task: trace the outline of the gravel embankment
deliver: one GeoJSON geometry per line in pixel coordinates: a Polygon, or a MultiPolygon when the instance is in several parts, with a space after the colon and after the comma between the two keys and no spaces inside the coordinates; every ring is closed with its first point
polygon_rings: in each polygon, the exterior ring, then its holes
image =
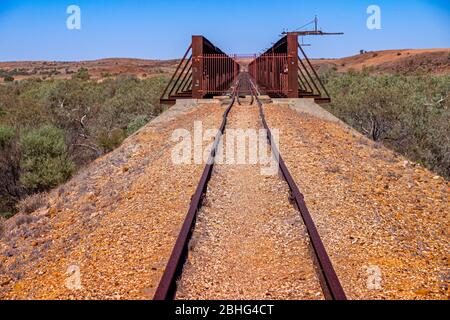
{"type": "MultiPolygon", "coordinates": [[[[324,299],[314,269],[307,234],[299,214],[288,201],[288,186],[278,175],[265,176],[260,173],[261,165],[242,164],[244,165],[217,164],[209,185],[204,205],[200,211],[196,228],[190,246],[189,258],[179,284],[177,299],[324,299]]],[[[259,117],[257,103],[253,106],[235,104],[230,114],[224,138],[226,146],[229,129],[253,129],[258,130],[262,127],[259,117]]]]}
{"type": "Polygon", "coordinates": [[[173,130],[183,128],[192,131],[194,121],[202,120],[204,127],[217,129],[220,125],[225,107],[214,104],[202,104],[194,108],[178,107],[163,114],[160,118],[148,125],[136,135],[125,141],[121,148],[97,160],[63,187],[53,193],[50,200],[50,208],[33,213],[24,223],[19,216],[8,221],[4,234],[0,240],[0,299],[151,299],[156,288],[190,203],[190,198],[199,180],[204,165],[174,165],[170,159],[174,143],[170,141],[173,130]],[[77,281],[67,271],[77,273],[79,269],[81,288],[77,287],[77,281]],[[69,290],[66,286],[68,280],[78,290],[69,290]]]}
{"type": "MultiPolygon", "coordinates": [[[[0,299],[151,299],[163,272],[205,164],[175,165],[170,158],[174,145],[170,138],[175,129],[184,128],[192,132],[194,121],[201,120],[205,129],[219,128],[225,107],[212,103],[189,107],[175,107],[128,139],[115,151],[95,161],[70,181],[49,195],[49,206],[28,215],[20,214],[6,222],[0,232],[0,299]],[[76,282],[70,272],[80,273],[80,286],[75,290],[76,282]]],[[[450,295],[449,233],[450,183],[444,179],[367,139],[342,125],[297,112],[286,105],[279,103],[264,105],[268,126],[280,130],[282,156],[302,192],[345,291],[350,299],[448,299],[450,295]]],[[[261,176],[261,165],[238,165],[218,164],[215,168],[190,246],[189,256],[176,298],[193,299],[323,299],[312,261],[307,235],[300,216],[288,201],[288,186],[279,176],[261,176]]],[[[227,128],[261,128],[257,107],[236,104],[230,113],[227,128]]],[[[203,141],[204,147],[212,141],[203,141]]]]}
{"type": "Polygon", "coordinates": [[[420,166],[412,164],[404,158],[348,129],[340,124],[328,122],[306,114],[300,114],[285,105],[275,104],[264,106],[269,127],[281,129],[281,153],[294,178],[301,189],[348,297],[354,299],[448,299],[450,295],[449,289],[450,273],[449,257],[450,203],[450,184],[442,178],[420,166]]]}

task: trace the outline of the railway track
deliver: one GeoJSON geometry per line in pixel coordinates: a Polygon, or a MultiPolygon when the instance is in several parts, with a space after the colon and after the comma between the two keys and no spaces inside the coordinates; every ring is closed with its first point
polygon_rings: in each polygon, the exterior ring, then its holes
{"type": "Polygon", "coordinates": [[[295,207],[301,216],[307,231],[314,256],[314,261],[324,296],[327,300],[346,300],[346,296],[338,278],[305,202],[303,196],[295,182],[278,150],[264,115],[263,105],[259,98],[259,92],[247,73],[241,73],[230,93],[231,100],[226,109],[223,116],[222,124],[216,137],[209,158],[192,199],[188,212],[154,297],[154,300],[174,300],[177,289],[177,281],[182,274],[184,265],[187,259],[189,242],[195,227],[198,212],[202,205],[202,201],[212,174],[214,160],[220,140],[225,130],[228,116],[235,102],[241,104],[240,97],[250,95],[252,105],[256,100],[259,110],[259,116],[263,126],[266,130],[268,143],[272,147],[273,154],[277,157],[280,173],[288,185],[290,192],[289,200],[295,207]]]}

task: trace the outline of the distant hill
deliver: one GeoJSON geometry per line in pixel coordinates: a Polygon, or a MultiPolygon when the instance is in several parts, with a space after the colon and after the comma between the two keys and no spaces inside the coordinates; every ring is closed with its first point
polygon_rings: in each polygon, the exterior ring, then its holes
{"type": "Polygon", "coordinates": [[[443,49],[411,49],[395,50],[375,51],[367,52],[353,56],[339,59],[316,59],[311,61],[320,70],[333,69],[339,72],[346,72],[352,70],[361,70],[366,67],[373,73],[402,73],[407,74],[419,71],[437,74],[450,73],[450,47],[443,49]]]}
{"type": "Polygon", "coordinates": [[[178,62],[177,60],[152,60],[121,58],[110,58],[106,59],[88,61],[72,62],[42,61],[28,61],[6,62],[0,62],[0,81],[3,81],[3,76],[7,74],[12,76],[17,80],[33,77],[45,78],[69,78],[81,68],[86,68],[93,79],[101,79],[107,76],[116,76],[119,74],[132,74],[142,78],[148,77],[161,74],[172,73],[178,62]]]}
{"type": "MultiPolygon", "coordinates": [[[[166,74],[172,74],[180,60],[153,60],[122,58],[109,58],[100,60],[73,62],[39,61],[0,62],[0,83],[5,75],[13,76],[16,81],[32,77],[37,77],[45,79],[51,78],[68,79],[81,68],[86,68],[93,79],[99,80],[108,76],[116,76],[120,74],[131,74],[143,78],[166,74]]],[[[312,63],[321,71],[333,69],[339,72],[346,72],[352,70],[362,70],[365,66],[373,73],[414,73],[418,71],[437,74],[450,73],[450,48],[443,49],[411,49],[376,51],[367,52],[353,56],[337,59],[313,59],[312,63]]],[[[240,59],[247,64],[249,58],[240,59]]]]}

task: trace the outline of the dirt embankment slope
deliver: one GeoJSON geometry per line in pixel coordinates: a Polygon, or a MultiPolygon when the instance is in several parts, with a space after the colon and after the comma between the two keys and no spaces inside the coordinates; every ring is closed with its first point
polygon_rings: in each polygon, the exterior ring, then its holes
{"type": "MultiPolygon", "coordinates": [[[[51,193],[48,206],[28,215],[20,213],[6,222],[0,236],[0,299],[151,299],[167,261],[203,169],[203,165],[178,165],[172,161],[172,151],[177,141],[172,141],[172,133],[177,129],[193,130],[194,121],[201,119],[205,127],[218,129],[225,107],[217,104],[205,104],[195,107],[177,106],[170,109],[124,142],[122,146],[111,153],[96,160],[65,185],[51,193]]],[[[211,141],[204,141],[205,147],[211,141]]]]}
{"type": "MultiPolygon", "coordinates": [[[[63,187],[52,193],[48,206],[29,215],[19,214],[4,225],[0,241],[0,299],[151,299],[164,269],[188,208],[191,197],[199,180],[204,165],[175,165],[171,160],[173,145],[170,138],[173,130],[181,128],[192,130],[194,121],[202,120],[204,128],[219,128],[224,108],[218,104],[207,104],[189,108],[170,109],[159,121],[148,125],[111,154],[97,160],[63,187]]],[[[450,296],[449,263],[448,259],[450,186],[446,180],[367,139],[340,123],[300,113],[282,103],[264,106],[269,126],[279,129],[281,154],[302,191],[348,297],[354,299],[445,299],[450,296]]],[[[269,233],[269,239],[293,240],[283,253],[289,255],[303,246],[294,244],[298,231],[289,235],[298,222],[287,216],[291,209],[285,196],[285,201],[259,202],[261,207],[251,208],[229,215],[239,221],[240,215],[270,218],[270,230],[257,226],[269,233]]],[[[218,168],[210,186],[210,206],[226,207],[255,196],[246,187],[240,188],[238,166],[218,168]],[[234,184],[239,196],[230,195],[229,202],[215,201],[212,197],[231,191],[229,183],[234,184]],[[229,177],[226,182],[220,179],[226,173],[229,177]]],[[[212,236],[218,231],[210,247],[200,239],[192,254],[219,244],[226,249],[228,242],[219,240],[233,230],[233,226],[222,222],[215,226],[214,219],[223,220],[219,213],[206,208],[203,212],[198,231],[206,230],[205,235],[212,236]]],[[[228,276],[231,254],[225,259],[204,264],[198,259],[196,267],[211,266],[228,276]]],[[[295,283],[298,269],[283,280],[295,283]]],[[[257,114],[253,120],[239,116],[243,126],[251,125],[257,114]]],[[[266,181],[275,187],[259,191],[269,194],[277,189],[275,182],[266,181]]],[[[296,289],[294,284],[283,288],[287,295],[296,289]]],[[[232,115],[230,126],[239,123],[232,115]]],[[[183,283],[193,289],[187,277],[183,283]]],[[[253,232],[249,220],[247,232],[253,232]]],[[[285,248],[285,243],[279,243],[277,248],[285,248]]],[[[239,284],[233,278],[228,283],[239,284]]]]}

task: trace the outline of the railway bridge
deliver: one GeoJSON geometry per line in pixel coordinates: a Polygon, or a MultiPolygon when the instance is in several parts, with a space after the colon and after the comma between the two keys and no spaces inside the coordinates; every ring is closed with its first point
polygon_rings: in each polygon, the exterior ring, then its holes
{"type": "Polygon", "coordinates": [[[233,55],[228,55],[203,36],[192,35],[192,41],[177,68],[161,97],[161,104],[174,104],[177,99],[202,99],[229,93],[231,85],[236,81],[241,72],[248,72],[261,93],[274,98],[314,98],[317,103],[330,103],[330,97],[325,87],[298,40],[298,32],[288,32],[270,48],[260,55],[247,56],[233,55]]]}
{"type": "MultiPolygon", "coordinates": [[[[21,213],[8,221],[0,240],[0,299],[130,299],[179,300],[227,299],[272,300],[419,299],[448,298],[448,212],[449,186],[446,180],[356,132],[317,104],[329,101],[329,96],[297,40],[298,33],[288,33],[263,54],[248,56],[227,55],[202,36],[195,36],[161,98],[161,102],[174,105],[124,141],[122,145],[75,175],[70,182],[45,196],[47,205],[32,213],[21,213]],[[254,133],[254,138],[244,133],[240,148],[236,132],[254,133]],[[237,153],[243,154],[244,162],[232,160],[237,153]],[[260,153],[256,162],[251,159],[250,153],[260,153]],[[182,154],[176,161],[174,155],[182,154]]],[[[317,28],[302,33],[323,35],[317,28]]]]}

